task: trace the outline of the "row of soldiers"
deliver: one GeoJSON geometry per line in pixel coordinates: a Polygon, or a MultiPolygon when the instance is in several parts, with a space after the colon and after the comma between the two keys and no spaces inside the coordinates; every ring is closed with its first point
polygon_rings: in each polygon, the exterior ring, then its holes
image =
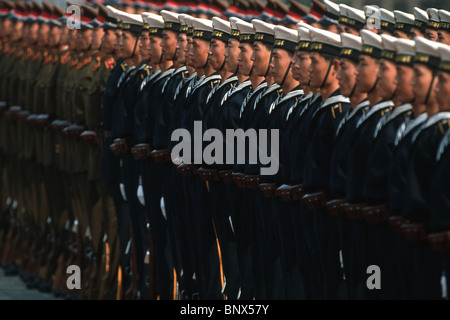
{"type": "MultiPolygon", "coordinates": [[[[34,3],[29,12],[16,3],[2,2],[2,78],[2,220],[2,264],[7,274],[20,272],[31,288],[38,286],[77,298],[102,299],[107,298],[146,299],[351,299],[446,298],[449,249],[446,181],[449,108],[450,46],[450,13],[444,10],[415,8],[413,14],[367,6],[363,11],[326,0],[322,18],[309,14],[282,26],[256,19],[246,21],[237,17],[204,19],[174,11],[129,13],[110,6],[84,7],[70,14],[44,3],[42,7],[34,3]],[[202,136],[208,129],[277,130],[280,139],[269,140],[266,151],[278,147],[278,170],[275,175],[262,174],[263,161],[252,161],[244,154],[245,161],[232,164],[222,161],[198,164],[195,147],[178,155],[178,141],[171,134],[181,127],[195,137],[197,120],[202,122],[202,136]],[[71,290],[64,285],[66,267],[73,264],[82,267],[82,290],[71,290]],[[367,282],[369,267],[377,266],[382,278],[367,282]]],[[[244,153],[261,147],[243,136],[239,138],[249,143],[244,153]]]]}

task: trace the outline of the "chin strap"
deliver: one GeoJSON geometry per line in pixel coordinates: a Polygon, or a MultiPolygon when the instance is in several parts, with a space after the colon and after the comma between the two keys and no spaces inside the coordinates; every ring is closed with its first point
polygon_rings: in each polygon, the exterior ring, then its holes
{"type": "Polygon", "coordinates": [[[225,58],[221,66],[218,71],[220,71],[218,72],[222,71],[225,66],[226,62],[225,58]]]}
{"type": "Polygon", "coordinates": [[[334,59],[333,57],[330,61],[326,74],[322,83],[320,87],[318,88],[321,89],[322,89],[326,82],[329,75],[329,73],[333,64],[334,60],[334,59]]]}
{"type": "Polygon", "coordinates": [[[424,103],[426,105],[428,102],[429,97],[431,93],[431,92],[434,82],[436,76],[436,72],[437,71],[433,70],[432,75],[432,79],[429,87],[428,90],[424,103]]]}
{"type": "Polygon", "coordinates": [[[356,82],[355,85],[354,85],[352,90],[349,96],[347,97],[350,98],[353,96],[356,89],[356,82]]]}
{"type": "Polygon", "coordinates": [[[134,57],[138,42],[139,42],[140,32],[138,35],[137,33],[135,44],[131,55],[130,58],[133,58],[134,57]]]}
{"type": "Polygon", "coordinates": [[[280,87],[282,87],[284,83],[291,68],[292,64],[292,62],[290,62],[285,73],[283,78],[280,84],[279,83],[280,87]]]}
{"type": "Polygon", "coordinates": [[[368,94],[372,93],[375,89],[378,83],[378,77],[377,77],[375,82],[371,89],[366,93],[368,94]]]}
{"type": "Polygon", "coordinates": [[[253,63],[249,73],[249,78],[253,73],[254,68],[253,63]]]}
{"type": "Polygon", "coordinates": [[[272,58],[273,54],[272,51],[271,51],[269,59],[268,67],[267,68],[264,76],[265,78],[267,77],[270,70],[270,65],[272,58]]]}

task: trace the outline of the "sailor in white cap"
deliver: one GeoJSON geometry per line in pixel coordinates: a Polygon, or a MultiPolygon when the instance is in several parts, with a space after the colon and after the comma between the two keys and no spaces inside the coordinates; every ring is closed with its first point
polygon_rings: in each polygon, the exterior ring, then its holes
{"type": "Polygon", "coordinates": [[[237,21],[244,21],[236,17],[230,17],[229,21],[231,26],[231,35],[228,41],[228,45],[225,52],[225,56],[226,64],[228,65],[228,69],[232,72],[237,75],[239,70],[238,62],[237,57],[239,53],[239,30],[237,26],[237,21]]]}
{"type": "Polygon", "coordinates": [[[338,299],[338,290],[342,283],[343,278],[339,251],[340,247],[337,221],[330,215],[321,215],[320,212],[324,212],[325,208],[314,204],[327,202],[326,198],[329,190],[331,157],[333,152],[335,137],[339,124],[350,108],[350,100],[341,94],[337,77],[340,67],[339,57],[341,50],[341,37],[337,34],[317,29],[310,29],[311,43],[310,85],[320,89],[322,102],[312,115],[313,119],[310,128],[311,136],[305,156],[303,172],[303,189],[305,194],[302,199],[307,208],[314,213],[313,224],[319,224],[324,226],[317,234],[314,245],[319,252],[319,260],[326,262],[319,266],[318,274],[326,275],[321,281],[323,289],[318,291],[319,299],[338,299]],[[326,251],[319,249],[327,247],[326,251]],[[329,147],[323,148],[326,144],[329,147]]]}
{"type": "MultiPolygon", "coordinates": [[[[208,52],[209,56],[208,58],[211,65],[216,71],[220,73],[222,80],[220,87],[223,88],[224,82],[232,76],[234,77],[227,81],[230,87],[237,81],[237,77],[229,70],[225,60],[225,51],[228,44],[228,41],[231,35],[231,26],[230,22],[217,17],[213,17],[213,30],[210,47],[208,52]]],[[[217,90],[212,90],[211,95],[215,91],[217,90]]]]}
{"type": "Polygon", "coordinates": [[[440,21],[439,24],[438,37],[438,41],[444,44],[450,45],[450,12],[446,10],[440,9],[439,12],[439,17],[440,21]]]}
{"type": "Polygon", "coordinates": [[[119,26],[122,31],[122,36],[120,40],[119,46],[122,52],[124,58],[135,60],[134,63],[135,65],[139,64],[140,60],[140,54],[136,51],[139,40],[139,36],[142,30],[144,24],[141,15],[134,14],[130,14],[125,12],[118,12],[118,17],[121,22],[119,26]]]}
{"type": "Polygon", "coordinates": [[[409,39],[411,30],[414,26],[414,19],[415,19],[413,14],[403,12],[403,11],[398,10],[394,10],[393,12],[395,17],[394,36],[400,38],[409,39]]]}
{"type": "MultiPolygon", "coordinates": [[[[437,164],[431,181],[429,205],[430,207],[430,233],[429,237],[435,236],[442,239],[439,245],[449,242],[447,231],[448,229],[448,216],[447,214],[449,206],[449,194],[443,191],[447,189],[449,184],[450,152],[450,129],[446,133],[442,138],[439,144],[436,156],[437,164]]],[[[438,84],[437,93],[437,97],[441,107],[450,112],[450,102],[449,104],[450,89],[449,85],[450,81],[450,46],[439,46],[440,59],[439,72],[440,72],[439,79],[442,84],[438,84]]],[[[441,274],[450,274],[449,266],[445,263],[441,274]]],[[[446,289],[443,285],[441,281],[442,289],[446,289]]],[[[442,280],[448,277],[442,277],[442,280]]]]}
{"type": "MultiPolygon", "coordinates": [[[[426,105],[427,111],[429,117],[415,133],[412,138],[412,146],[407,161],[406,179],[402,207],[402,216],[409,221],[401,227],[406,239],[416,240],[417,231],[423,234],[433,233],[430,217],[434,214],[430,210],[431,179],[436,167],[436,156],[438,152],[439,143],[449,129],[450,123],[450,112],[446,110],[440,110],[436,97],[435,87],[437,82],[437,75],[440,65],[439,44],[427,39],[415,37],[416,49],[414,66],[415,74],[413,85],[416,100],[426,105]]],[[[430,246],[422,247],[416,244],[411,246],[412,254],[416,257],[414,271],[412,275],[413,299],[442,299],[445,288],[439,285],[446,280],[442,272],[442,263],[441,256],[435,254],[430,246]]]]}
{"type": "Polygon", "coordinates": [[[439,40],[438,39],[438,33],[440,22],[439,14],[439,10],[435,8],[428,8],[426,11],[428,15],[428,22],[426,26],[426,30],[425,37],[430,40],[435,41],[439,40]]]}
{"type": "Polygon", "coordinates": [[[395,42],[396,38],[388,35],[381,35],[383,51],[381,52],[380,66],[378,74],[378,92],[380,96],[384,99],[389,100],[393,100],[394,104],[398,106],[398,101],[395,100],[396,94],[396,75],[395,52],[395,42]]]}
{"type": "Polygon", "coordinates": [[[344,4],[339,4],[340,12],[339,23],[343,29],[341,30],[344,32],[355,34],[360,30],[364,28],[365,24],[365,15],[364,11],[354,8],[344,4]]]}
{"type": "MultiPolygon", "coordinates": [[[[162,10],[160,14],[163,19],[164,23],[161,45],[162,47],[162,59],[167,61],[171,61],[175,62],[177,55],[176,49],[179,31],[180,31],[180,24],[177,13],[171,12],[166,10],[162,10]]],[[[175,68],[180,67],[179,65],[175,68]]]]}
{"type": "Polygon", "coordinates": [[[413,10],[415,19],[414,20],[414,26],[411,30],[411,34],[414,34],[414,36],[420,36],[425,37],[427,25],[428,23],[428,15],[426,11],[421,9],[417,7],[414,7],[413,10]]]}
{"type": "MultiPolygon", "coordinates": [[[[197,200],[195,206],[186,207],[187,216],[192,217],[189,227],[193,236],[190,240],[191,247],[197,260],[194,271],[196,276],[198,287],[198,294],[200,299],[219,299],[221,290],[221,280],[219,272],[220,268],[216,241],[210,215],[211,210],[209,206],[207,184],[197,176],[183,180],[186,197],[197,200]],[[203,252],[211,252],[209,256],[203,252]]],[[[209,20],[193,18],[192,23],[193,30],[192,39],[192,44],[189,49],[190,60],[197,72],[201,77],[190,90],[184,103],[183,116],[180,126],[189,132],[191,137],[197,135],[196,122],[202,120],[207,108],[207,98],[211,90],[220,83],[221,79],[220,75],[214,71],[208,61],[208,50],[213,31],[213,22],[209,20]]],[[[198,153],[194,151],[194,144],[188,146],[191,157],[187,158],[184,154],[184,162],[179,165],[178,170],[195,170],[193,163],[202,163],[202,159],[198,157],[198,153]]],[[[175,146],[171,153],[174,157],[174,155],[175,146]]],[[[175,156],[181,158],[179,154],[175,156]]]]}
{"type": "MultiPolygon", "coordinates": [[[[335,146],[331,157],[330,174],[330,192],[331,196],[327,205],[331,213],[335,205],[345,203],[345,193],[347,181],[347,161],[353,139],[356,129],[356,124],[360,117],[368,111],[369,107],[369,103],[367,99],[367,94],[359,91],[356,85],[356,67],[359,61],[359,56],[361,52],[362,41],[360,37],[347,33],[341,33],[342,47],[340,54],[340,61],[341,67],[337,74],[342,95],[349,98],[351,107],[340,122],[336,131],[335,146]]],[[[357,278],[358,274],[355,268],[358,257],[351,248],[355,245],[353,241],[352,221],[347,219],[341,219],[339,231],[341,235],[342,261],[344,266],[345,276],[347,283],[348,299],[357,299],[357,278]]]]}
{"type": "Polygon", "coordinates": [[[326,30],[331,32],[338,33],[338,27],[339,21],[340,9],[339,5],[329,0],[324,0],[324,4],[326,8],[326,10],[323,16],[319,21],[318,23],[326,30]]]}
{"type": "Polygon", "coordinates": [[[383,34],[384,33],[389,35],[393,35],[395,23],[395,17],[393,12],[388,10],[384,8],[379,9],[380,17],[380,27],[379,34],[383,34]]]}

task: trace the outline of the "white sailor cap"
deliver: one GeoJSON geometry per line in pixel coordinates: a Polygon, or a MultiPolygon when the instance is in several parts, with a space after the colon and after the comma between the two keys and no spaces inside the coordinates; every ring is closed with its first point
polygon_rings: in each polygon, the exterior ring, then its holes
{"type": "Polygon", "coordinates": [[[311,45],[310,47],[312,52],[317,52],[334,56],[338,57],[340,55],[341,47],[341,38],[338,34],[324,30],[313,28],[315,29],[310,29],[311,45]]]}
{"type": "Polygon", "coordinates": [[[338,24],[339,20],[340,12],[340,6],[337,4],[329,0],[324,0],[324,3],[326,10],[322,17],[319,21],[319,24],[327,26],[328,25],[334,24],[338,24]]]}
{"type": "Polygon", "coordinates": [[[370,56],[376,59],[380,59],[381,57],[381,53],[383,49],[382,44],[382,39],[380,35],[375,34],[375,33],[365,29],[364,29],[360,31],[360,33],[362,40],[361,54],[365,54],[370,56]]]}
{"type": "Polygon", "coordinates": [[[120,28],[125,31],[128,31],[136,33],[141,33],[143,29],[144,23],[142,16],[139,14],[133,14],[122,11],[118,13],[119,18],[121,21],[120,28]]]}
{"type": "Polygon", "coordinates": [[[440,44],[422,37],[417,37],[417,35],[414,39],[415,43],[415,55],[414,62],[424,64],[430,68],[434,70],[438,68],[440,59],[439,52],[439,48],[440,44]]]}
{"type": "Polygon", "coordinates": [[[381,58],[389,60],[395,63],[396,50],[395,43],[397,39],[395,37],[384,34],[381,35],[382,40],[382,44],[383,50],[381,54],[381,58]]]}
{"type": "Polygon", "coordinates": [[[213,23],[212,20],[196,18],[192,18],[193,32],[193,38],[201,39],[203,40],[210,41],[212,36],[213,27],[213,23]]]}
{"type": "Polygon", "coordinates": [[[280,48],[292,53],[294,53],[297,46],[298,38],[298,34],[297,30],[290,29],[282,26],[275,26],[274,31],[275,42],[274,43],[273,49],[280,48]]]}
{"type": "Polygon", "coordinates": [[[106,5],[106,8],[108,16],[114,18],[117,22],[118,20],[118,27],[120,28],[119,22],[121,19],[119,13],[123,11],[121,11],[115,8],[110,5],[106,5]]]}
{"type": "Polygon", "coordinates": [[[440,9],[439,12],[439,20],[440,18],[439,30],[450,32],[450,12],[446,10],[440,9]]]}
{"type": "Polygon", "coordinates": [[[297,23],[298,41],[297,50],[302,51],[310,51],[311,40],[310,31],[313,27],[308,24],[302,22],[297,23]]]}
{"type": "Polygon", "coordinates": [[[354,61],[359,61],[359,56],[361,52],[362,42],[361,36],[357,36],[349,33],[342,33],[340,34],[341,38],[341,46],[342,48],[340,52],[340,57],[346,58],[350,59],[354,61]]]}
{"type": "Polygon", "coordinates": [[[428,8],[426,11],[428,15],[428,21],[427,28],[435,30],[438,30],[439,28],[439,10],[435,8],[428,8]]]}
{"type": "Polygon", "coordinates": [[[414,15],[412,14],[406,13],[402,11],[396,10],[394,10],[394,14],[396,22],[395,25],[394,29],[405,33],[408,34],[410,33],[411,29],[414,25],[414,15]]]}
{"type": "Polygon", "coordinates": [[[342,24],[356,29],[356,30],[360,30],[364,28],[365,22],[365,16],[364,11],[349,6],[345,6],[345,14],[343,15],[341,11],[339,22],[342,23],[342,24]]]}
{"type": "Polygon", "coordinates": [[[439,51],[440,61],[438,69],[445,72],[450,73],[450,46],[441,44],[439,47],[439,51]]]}
{"type": "Polygon", "coordinates": [[[241,19],[236,17],[230,17],[229,19],[231,26],[232,31],[231,32],[231,37],[239,41],[239,30],[237,26],[237,22],[240,21],[245,21],[241,19]]]}
{"type": "Polygon", "coordinates": [[[400,38],[395,41],[396,53],[396,64],[402,65],[406,65],[412,67],[414,61],[415,51],[415,41],[407,39],[400,39],[400,38]]]}
{"type": "Polygon", "coordinates": [[[164,21],[164,29],[173,31],[177,33],[180,32],[181,22],[180,24],[179,15],[180,14],[166,10],[161,10],[161,12],[160,13],[164,21]]]}
{"type": "Polygon", "coordinates": [[[164,19],[159,15],[147,12],[144,12],[141,14],[144,22],[145,23],[143,29],[147,31],[151,35],[162,37],[162,33],[164,29],[164,19]]]}
{"type": "Polygon", "coordinates": [[[275,25],[274,24],[270,24],[258,19],[254,19],[250,22],[252,22],[255,32],[255,36],[254,40],[256,41],[260,41],[272,46],[274,44],[275,38],[274,33],[274,29],[275,25]]]}
{"type": "Polygon", "coordinates": [[[213,17],[212,19],[213,25],[213,29],[212,38],[221,40],[222,41],[226,43],[227,43],[229,38],[231,35],[231,26],[230,22],[217,17],[213,17]]]}
{"type": "Polygon", "coordinates": [[[236,21],[236,25],[239,31],[239,41],[242,43],[253,43],[254,39],[255,31],[253,27],[253,24],[242,20],[238,21],[236,21]]]}
{"type": "Polygon", "coordinates": [[[183,14],[179,14],[178,19],[180,23],[180,33],[188,33],[188,25],[187,20],[193,17],[190,16],[190,15],[182,13],[183,14]]]}
{"type": "Polygon", "coordinates": [[[421,9],[417,7],[414,7],[413,10],[415,19],[414,22],[414,27],[418,29],[423,33],[424,33],[428,23],[428,15],[426,11],[421,9]]]}
{"type": "Polygon", "coordinates": [[[393,12],[384,8],[380,8],[379,12],[380,14],[380,27],[381,29],[386,31],[392,33],[394,32],[395,22],[395,17],[393,12]]]}

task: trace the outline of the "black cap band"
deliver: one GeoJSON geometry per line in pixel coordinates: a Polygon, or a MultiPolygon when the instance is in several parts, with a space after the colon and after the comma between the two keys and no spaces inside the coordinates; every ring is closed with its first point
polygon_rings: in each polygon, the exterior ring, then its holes
{"type": "Polygon", "coordinates": [[[222,41],[226,43],[227,43],[229,38],[230,38],[230,34],[226,32],[218,30],[213,30],[212,35],[212,39],[217,39],[222,41]]]}
{"type": "Polygon", "coordinates": [[[396,64],[400,65],[404,65],[412,67],[414,62],[413,56],[409,55],[401,55],[397,54],[395,58],[395,60],[396,64]]]}
{"type": "Polygon", "coordinates": [[[414,60],[415,63],[419,63],[424,64],[430,68],[434,70],[438,68],[439,67],[440,59],[437,57],[425,54],[420,53],[416,53],[414,60]]]}
{"type": "Polygon", "coordinates": [[[309,41],[299,41],[298,45],[297,46],[297,50],[300,51],[310,51],[311,42],[309,41]]]}
{"type": "Polygon", "coordinates": [[[343,58],[347,58],[357,62],[359,61],[359,56],[361,52],[362,51],[352,48],[342,48],[340,52],[340,57],[343,58]]]}
{"type": "Polygon", "coordinates": [[[255,34],[240,34],[239,37],[239,41],[242,43],[253,43],[255,34]]]}
{"type": "Polygon", "coordinates": [[[363,45],[361,49],[361,54],[365,54],[377,59],[380,59],[381,57],[382,50],[379,48],[371,46],[365,45],[363,45]]]}
{"type": "Polygon", "coordinates": [[[128,31],[139,34],[140,33],[142,32],[143,28],[143,26],[141,25],[137,25],[128,23],[124,23],[122,22],[120,26],[120,28],[124,31],[128,31]]]}
{"type": "Polygon", "coordinates": [[[381,58],[388,60],[389,60],[395,63],[395,59],[396,55],[395,51],[385,50],[381,52],[381,58]]]}
{"type": "Polygon", "coordinates": [[[267,44],[272,45],[274,44],[275,40],[274,36],[272,34],[262,33],[256,33],[254,36],[254,41],[260,41],[267,44]]]}
{"type": "Polygon", "coordinates": [[[316,52],[320,53],[327,54],[338,57],[340,54],[341,48],[328,44],[316,42],[312,42],[310,47],[311,51],[312,52],[316,52]]]}
{"type": "Polygon", "coordinates": [[[200,30],[194,30],[192,36],[194,37],[192,38],[200,39],[208,41],[210,41],[212,37],[212,32],[208,31],[200,30]]]}
{"type": "Polygon", "coordinates": [[[169,30],[178,33],[180,32],[180,28],[181,24],[179,23],[167,21],[165,22],[164,23],[164,30],[169,30]]]}
{"type": "Polygon", "coordinates": [[[278,48],[283,49],[289,52],[294,53],[297,46],[297,43],[287,40],[282,39],[279,39],[275,40],[273,48],[274,49],[278,48]]]}

